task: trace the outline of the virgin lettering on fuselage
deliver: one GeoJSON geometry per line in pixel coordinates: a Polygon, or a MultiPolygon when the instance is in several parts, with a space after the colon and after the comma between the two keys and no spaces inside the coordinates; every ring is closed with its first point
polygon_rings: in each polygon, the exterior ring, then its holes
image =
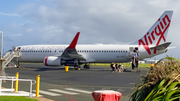
{"type": "Polygon", "coordinates": [[[51,51],[49,50],[54,51],[62,50],[66,49],[67,45],[65,46],[53,45],[49,46],[45,45],[38,46],[40,45],[31,45],[27,46],[23,47],[22,46],[21,51],[51,51]]]}
{"type": "Polygon", "coordinates": [[[166,42],[166,38],[167,34],[171,21],[171,19],[173,11],[165,11],[161,16],[155,23],[142,38],[128,45],[78,45],[76,46],[79,36],[80,32],[78,32],[73,40],[69,46],[67,45],[38,45],[20,46],[20,51],[21,57],[20,55],[19,61],[36,61],[41,62],[43,61],[45,65],[51,65],[55,66],[60,65],[79,65],[83,63],[92,62],[94,63],[99,62],[106,62],[104,63],[111,62],[127,62],[131,61],[132,52],[132,48],[138,48],[139,54],[139,59],[143,59],[152,57],[163,53],[167,51],[167,47],[172,43],[170,42],[166,42]]]}

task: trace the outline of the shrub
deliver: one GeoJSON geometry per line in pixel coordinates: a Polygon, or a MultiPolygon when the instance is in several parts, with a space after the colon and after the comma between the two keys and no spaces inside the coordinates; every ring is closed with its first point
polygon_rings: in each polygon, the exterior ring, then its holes
{"type": "Polygon", "coordinates": [[[169,101],[166,99],[180,99],[176,96],[180,95],[180,60],[170,57],[168,57],[164,58],[169,60],[164,61],[164,63],[163,64],[160,60],[156,65],[155,63],[155,67],[150,69],[150,70],[146,75],[141,77],[141,81],[140,82],[135,88],[135,90],[130,99],[132,101],[149,101],[156,100],[165,101],[169,101]],[[171,92],[172,95],[170,96],[168,96],[168,92],[169,93],[171,92]]]}

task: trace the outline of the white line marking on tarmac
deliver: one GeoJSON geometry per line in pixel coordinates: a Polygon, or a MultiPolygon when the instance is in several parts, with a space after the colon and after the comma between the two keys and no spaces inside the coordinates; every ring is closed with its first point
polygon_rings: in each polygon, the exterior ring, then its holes
{"type": "Polygon", "coordinates": [[[60,93],[68,94],[72,95],[76,95],[80,93],[78,93],[70,92],[57,89],[48,89],[48,90],[60,93]]]}
{"type": "Polygon", "coordinates": [[[72,88],[66,88],[64,89],[69,90],[78,92],[90,94],[93,92],[81,90],[72,88]]]}
{"type": "MultiPolygon", "coordinates": [[[[54,93],[41,90],[39,90],[39,93],[48,95],[53,96],[61,96],[61,94],[58,94],[54,93]]],[[[33,92],[36,92],[36,90],[33,90],[33,92]]]]}

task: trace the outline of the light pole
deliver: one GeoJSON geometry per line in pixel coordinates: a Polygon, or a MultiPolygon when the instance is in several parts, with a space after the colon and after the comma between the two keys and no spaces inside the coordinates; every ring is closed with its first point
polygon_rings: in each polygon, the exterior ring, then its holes
{"type": "Polygon", "coordinates": [[[1,58],[2,60],[3,52],[3,32],[1,32],[1,58]]]}

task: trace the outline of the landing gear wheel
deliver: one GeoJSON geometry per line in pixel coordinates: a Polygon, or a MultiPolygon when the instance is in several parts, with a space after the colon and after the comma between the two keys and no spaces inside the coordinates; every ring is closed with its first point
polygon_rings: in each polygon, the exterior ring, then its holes
{"type": "Polygon", "coordinates": [[[79,70],[81,68],[80,65],[74,65],[74,70],[79,70]]]}
{"type": "Polygon", "coordinates": [[[84,69],[90,69],[90,66],[86,64],[84,65],[84,69]]]}
{"type": "Polygon", "coordinates": [[[15,66],[18,68],[20,68],[20,65],[18,64],[15,66]]]}
{"type": "Polygon", "coordinates": [[[74,70],[78,70],[78,65],[74,65],[74,70]]]}

